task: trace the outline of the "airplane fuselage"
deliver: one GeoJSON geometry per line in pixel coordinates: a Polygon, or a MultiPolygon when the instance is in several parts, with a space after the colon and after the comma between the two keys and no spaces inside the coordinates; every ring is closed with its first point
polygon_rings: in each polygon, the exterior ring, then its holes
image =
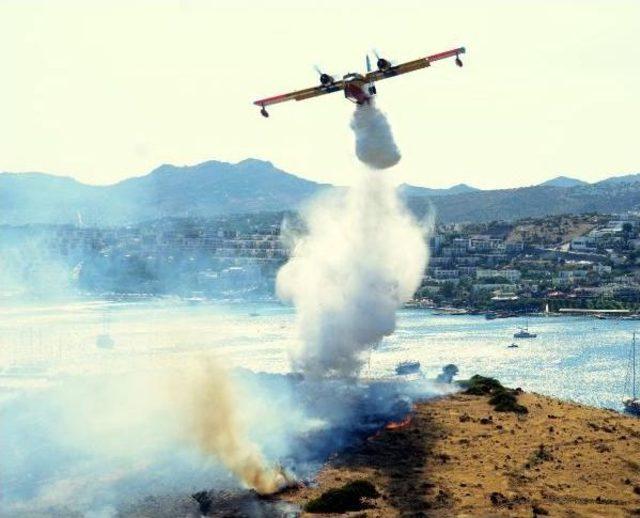
{"type": "Polygon", "coordinates": [[[370,102],[371,98],[376,92],[375,88],[372,83],[367,83],[363,75],[357,74],[348,74],[343,77],[344,85],[344,90],[345,98],[359,105],[367,104],[370,102]]]}

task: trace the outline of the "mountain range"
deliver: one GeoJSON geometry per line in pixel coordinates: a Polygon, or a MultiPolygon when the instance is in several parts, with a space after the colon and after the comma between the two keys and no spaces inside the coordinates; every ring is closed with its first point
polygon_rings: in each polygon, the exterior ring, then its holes
{"type": "MultiPolygon", "coordinates": [[[[92,226],[122,225],[166,217],[211,217],[232,214],[294,210],[317,192],[334,187],[304,179],[279,169],[269,162],[248,158],[236,164],[217,161],[209,161],[193,166],[162,165],[144,176],[130,178],[109,186],[85,185],[71,178],[39,173],[0,173],[0,224],[11,225],[38,224],[67,224],[76,223],[92,226]]],[[[399,191],[413,211],[420,216],[434,209],[441,222],[505,220],[562,213],[614,212],[640,208],[640,174],[610,178],[593,184],[562,176],[547,181],[539,185],[513,189],[482,190],[462,184],[446,189],[434,189],[402,184],[399,191]]]]}

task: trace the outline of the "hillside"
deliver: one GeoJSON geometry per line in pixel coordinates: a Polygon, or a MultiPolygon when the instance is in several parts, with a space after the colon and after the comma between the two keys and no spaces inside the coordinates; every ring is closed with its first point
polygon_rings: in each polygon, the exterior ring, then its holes
{"type": "Polygon", "coordinates": [[[566,214],[577,214],[595,212],[612,213],[638,209],[640,205],[640,183],[621,184],[617,183],[600,183],[591,185],[571,187],[534,186],[514,189],[479,191],[442,197],[410,197],[409,206],[418,216],[422,216],[431,210],[435,210],[439,220],[443,222],[484,222],[498,220],[511,220],[549,215],[566,214]]]}
{"type": "MultiPolygon", "coordinates": [[[[417,404],[410,423],[387,429],[373,436],[351,451],[335,456],[321,471],[314,484],[284,493],[283,498],[302,507],[328,490],[344,487],[349,481],[360,480],[373,484],[378,495],[367,500],[358,517],[427,516],[439,517],[462,516],[526,517],[537,516],[634,516],[640,513],[640,468],[636,452],[640,450],[640,420],[606,410],[587,407],[534,394],[521,394],[518,399],[529,411],[525,414],[498,412],[488,403],[487,397],[459,394],[417,404]]],[[[305,512],[302,516],[319,516],[305,512]]]]}
{"type": "Polygon", "coordinates": [[[538,185],[542,186],[565,187],[573,187],[583,185],[588,185],[588,183],[584,181],[577,179],[564,176],[558,176],[548,180],[538,185]]]}
{"type": "Polygon", "coordinates": [[[5,173],[0,175],[0,224],[59,223],[75,223],[80,220],[88,226],[117,225],[167,217],[210,217],[229,214],[277,211],[297,208],[303,201],[327,186],[298,177],[278,169],[269,162],[250,159],[235,164],[213,161],[186,167],[163,165],[144,176],[133,178],[108,186],[88,186],[71,179],[36,173],[28,174],[15,174],[5,173]]]}
{"type": "Polygon", "coordinates": [[[398,188],[399,192],[405,197],[420,196],[442,196],[474,192],[479,191],[479,189],[463,184],[458,184],[448,188],[438,189],[414,186],[407,184],[401,184],[398,188]]]}

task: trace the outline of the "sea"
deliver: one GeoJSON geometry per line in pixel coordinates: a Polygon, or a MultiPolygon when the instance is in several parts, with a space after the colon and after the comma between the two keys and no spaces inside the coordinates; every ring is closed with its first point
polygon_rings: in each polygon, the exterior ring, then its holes
{"type": "MultiPolygon", "coordinates": [[[[17,516],[48,508],[95,516],[114,516],[124,500],[151,493],[190,491],[210,482],[213,476],[230,477],[213,462],[203,461],[190,449],[175,446],[179,418],[161,401],[170,396],[174,382],[158,383],[177,367],[202,358],[214,358],[226,368],[283,375],[291,371],[290,351],[299,346],[295,309],[271,300],[261,301],[158,298],[100,300],[86,299],[46,302],[0,302],[0,510],[17,516]]],[[[446,364],[456,364],[461,379],[477,373],[498,378],[504,385],[589,405],[621,411],[632,333],[640,330],[640,322],[620,319],[602,320],[587,316],[557,316],[487,320],[481,315],[445,315],[426,309],[399,309],[397,316],[397,329],[363,357],[362,376],[372,380],[394,378],[397,363],[417,359],[426,378],[435,378],[446,364]],[[514,333],[526,325],[537,338],[515,340],[514,333]]],[[[259,411],[263,421],[276,402],[263,402],[259,411]]],[[[260,424],[249,423],[259,436],[260,424]]]]}

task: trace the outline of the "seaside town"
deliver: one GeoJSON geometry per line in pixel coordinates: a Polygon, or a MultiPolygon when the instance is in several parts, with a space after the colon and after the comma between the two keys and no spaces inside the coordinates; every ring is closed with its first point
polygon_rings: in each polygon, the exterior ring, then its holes
{"type": "MultiPolygon", "coordinates": [[[[572,312],[591,311],[621,315],[635,312],[640,306],[640,213],[629,212],[622,214],[563,215],[481,224],[461,223],[438,225],[429,238],[431,256],[421,284],[409,306],[430,307],[454,313],[485,312],[488,317],[537,312],[572,312]]],[[[294,214],[265,213],[254,215],[230,216],[214,220],[163,219],[139,225],[116,228],[87,228],[80,225],[5,227],[3,234],[13,243],[19,270],[14,277],[40,278],[34,287],[46,285],[49,292],[52,283],[90,293],[137,294],[178,294],[182,296],[272,296],[276,272],[289,255],[282,226],[300,231],[294,214]]]]}

